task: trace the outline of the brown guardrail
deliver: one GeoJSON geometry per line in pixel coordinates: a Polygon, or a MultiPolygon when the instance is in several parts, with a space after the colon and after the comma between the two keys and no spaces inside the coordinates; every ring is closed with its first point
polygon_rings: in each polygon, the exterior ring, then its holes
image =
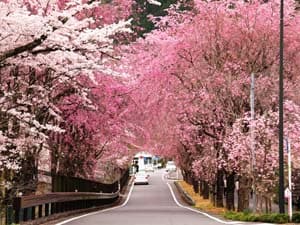
{"type": "Polygon", "coordinates": [[[99,206],[112,203],[118,199],[119,195],[119,191],[112,193],[106,193],[84,192],[57,192],[41,195],[36,195],[17,197],[14,200],[13,207],[13,213],[10,214],[13,218],[9,220],[18,223],[24,221],[33,220],[51,215],[58,213],[74,210],[82,209],[99,206]]]}
{"type": "Polygon", "coordinates": [[[10,221],[14,221],[15,223],[19,223],[23,221],[34,220],[38,218],[45,217],[54,214],[62,212],[99,206],[112,203],[119,198],[119,191],[118,191],[114,193],[104,193],[82,192],[60,192],[52,193],[41,195],[36,195],[17,197],[14,199],[13,208],[14,213],[12,213],[15,217],[10,221]]]}
{"type": "Polygon", "coordinates": [[[12,205],[7,206],[7,214],[6,216],[7,224],[19,223],[24,221],[35,220],[35,224],[39,224],[37,219],[45,220],[48,216],[62,212],[82,210],[93,207],[97,207],[113,203],[119,198],[120,190],[126,183],[129,177],[129,171],[126,171],[118,182],[111,184],[100,184],[96,182],[83,180],[78,178],[58,177],[59,181],[58,191],[41,195],[30,195],[15,197],[12,205]],[[72,193],[69,189],[74,190],[80,190],[72,193]],[[69,191],[63,192],[60,191],[65,189],[69,191]]]}
{"type": "Polygon", "coordinates": [[[114,193],[102,193],[80,192],[60,192],[52,193],[41,195],[32,195],[19,197],[15,198],[14,203],[15,208],[26,208],[45,204],[61,202],[67,202],[83,200],[90,200],[105,199],[109,199],[118,197],[119,193],[119,191],[118,191],[114,193]]]}

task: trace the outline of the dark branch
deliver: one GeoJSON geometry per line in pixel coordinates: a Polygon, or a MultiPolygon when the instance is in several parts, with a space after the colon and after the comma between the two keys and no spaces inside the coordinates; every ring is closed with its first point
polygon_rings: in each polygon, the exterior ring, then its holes
{"type": "MultiPolygon", "coordinates": [[[[8,58],[16,56],[24,52],[33,50],[36,47],[42,44],[48,37],[48,35],[43,34],[38,38],[34,40],[33,41],[19,47],[9,50],[2,55],[0,55],[0,63],[7,59],[8,58]]],[[[59,18],[63,25],[64,24],[67,22],[68,18],[59,18]]],[[[53,32],[59,28],[53,26],[52,31],[53,32]]]]}
{"type": "Polygon", "coordinates": [[[29,43],[11,50],[10,50],[6,52],[2,55],[0,57],[0,63],[8,58],[15,56],[24,52],[27,51],[31,50],[43,43],[47,38],[47,35],[41,35],[41,37],[29,43]]]}

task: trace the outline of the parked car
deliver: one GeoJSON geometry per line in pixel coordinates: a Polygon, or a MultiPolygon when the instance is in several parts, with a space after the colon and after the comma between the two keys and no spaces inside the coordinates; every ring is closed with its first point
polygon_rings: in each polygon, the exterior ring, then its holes
{"type": "Polygon", "coordinates": [[[145,172],[147,171],[140,171],[134,175],[134,184],[149,184],[149,175],[145,172]]]}
{"type": "Polygon", "coordinates": [[[162,163],[158,163],[153,166],[155,170],[156,169],[161,169],[162,167],[162,163]]]}
{"type": "Polygon", "coordinates": [[[146,164],[145,167],[145,171],[148,172],[154,172],[154,166],[151,164],[146,164]]]}
{"type": "Polygon", "coordinates": [[[166,165],[166,170],[167,172],[172,171],[176,171],[176,166],[174,162],[175,161],[168,161],[166,165]]]}

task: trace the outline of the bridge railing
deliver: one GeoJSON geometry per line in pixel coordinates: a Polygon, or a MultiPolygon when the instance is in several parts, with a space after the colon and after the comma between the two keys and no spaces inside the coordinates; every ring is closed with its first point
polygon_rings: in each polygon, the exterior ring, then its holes
{"type": "Polygon", "coordinates": [[[59,192],[40,195],[25,196],[14,198],[13,208],[14,222],[19,223],[24,221],[33,220],[51,215],[57,213],[65,212],[67,211],[87,208],[94,207],[107,204],[112,203],[119,197],[119,191],[113,193],[102,193],[80,192],[59,192]]]}
{"type": "Polygon", "coordinates": [[[119,197],[120,191],[125,186],[129,176],[129,172],[125,171],[119,181],[112,184],[94,184],[95,182],[88,181],[83,185],[84,180],[80,179],[79,182],[79,186],[77,179],[73,179],[71,185],[64,185],[64,192],[55,192],[39,195],[27,195],[14,198],[13,205],[6,208],[6,224],[19,223],[42,218],[55,214],[74,210],[78,210],[110,204],[116,201],[119,197]],[[67,192],[65,187],[69,187],[67,192]],[[73,189],[75,191],[69,191],[73,189]],[[83,187],[88,186],[90,187],[83,187]]]}

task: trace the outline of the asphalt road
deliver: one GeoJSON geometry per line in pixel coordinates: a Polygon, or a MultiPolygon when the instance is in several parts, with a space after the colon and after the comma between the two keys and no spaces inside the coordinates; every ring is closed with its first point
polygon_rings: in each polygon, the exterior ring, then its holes
{"type": "Polygon", "coordinates": [[[241,222],[223,222],[200,213],[192,211],[184,206],[183,203],[177,195],[175,189],[171,187],[171,181],[162,178],[164,173],[162,170],[150,174],[149,185],[135,185],[129,195],[128,201],[121,206],[110,209],[89,214],[79,218],[73,218],[72,221],[66,221],[58,224],[79,225],[209,225],[232,224],[245,224],[241,222]]]}

